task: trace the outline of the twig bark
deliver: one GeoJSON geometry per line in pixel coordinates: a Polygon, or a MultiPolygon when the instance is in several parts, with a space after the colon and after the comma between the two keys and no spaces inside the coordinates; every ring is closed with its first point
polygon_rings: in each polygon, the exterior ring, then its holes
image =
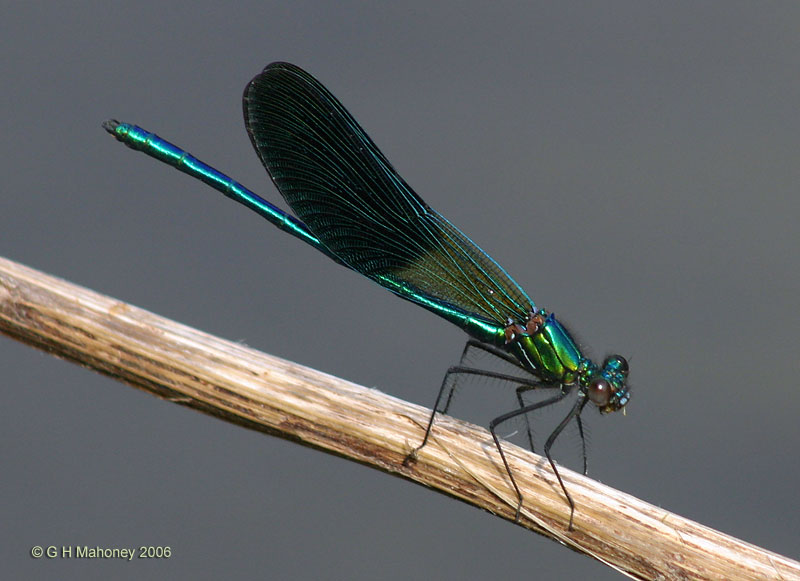
{"type": "MultiPolygon", "coordinates": [[[[0,331],[23,342],[88,367],[173,402],[185,405],[234,423],[332,453],[424,485],[512,521],[517,501],[487,430],[446,416],[437,417],[432,438],[414,463],[404,467],[403,460],[421,440],[430,410],[204,333],[95,292],[4,259],[0,257],[0,331]]],[[[526,501],[519,524],[593,557],[636,579],[800,579],[800,563],[707,528],[563,468],[561,473],[576,503],[575,531],[566,531],[570,511],[551,470],[543,458],[507,443],[508,459],[526,501]]]]}

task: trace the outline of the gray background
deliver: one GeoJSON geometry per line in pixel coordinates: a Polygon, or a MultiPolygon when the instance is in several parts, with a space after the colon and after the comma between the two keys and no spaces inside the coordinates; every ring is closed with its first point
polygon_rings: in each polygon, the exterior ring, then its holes
{"type": "MultiPolygon", "coordinates": [[[[240,96],[245,83],[271,60],[289,60],[310,70],[344,102],[413,187],[503,264],[539,304],[559,314],[595,358],[615,350],[631,358],[633,397],[626,417],[588,415],[592,476],[658,505],[788,556],[800,558],[800,520],[797,516],[798,461],[798,188],[800,184],[800,4],[784,3],[579,3],[506,5],[405,3],[373,9],[362,3],[295,2],[181,5],[152,2],[127,11],[97,3],[67,10],[19,3],[2,11],[1,254],[210,332],[429,406],[445,369],[459,357],[464,337],[459,330],[333,263],[199,183],[115,143],[99,126],[111,116],[146,126],[278,201],[242,127],[240,96]]],[[[409,579],[619,578],[600,564],[460,503],[390,476],[181,408],[1,337],[4,403],[0,408],[0,461],[3,467],[0,542],[2,569],[18,578],[176,578],[409,579]],[[171,560],[137,562],[30,559],[32,545],[111,546],[170,545],[171,560]]],[[[464,389],[453,414],[485,425],[508,405],[488,384],[464,389]]]]}

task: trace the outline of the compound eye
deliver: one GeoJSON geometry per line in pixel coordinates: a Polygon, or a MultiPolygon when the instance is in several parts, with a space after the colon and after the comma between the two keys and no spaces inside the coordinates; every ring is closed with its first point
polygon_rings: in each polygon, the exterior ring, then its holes
{"type": "Polygon", "coordinates": [[[588,384],[587,395],[591,401],[600,408],[608,407],[612,394],[612,388],[608,381],[602,377],[596,377],[588,384]]]}
{"type": "Polygon", "coordinates": [[[619,355],[614,355],[607,358],[604,363],[604,369],[612,369],[623,374],[627,376],[629,370],[629,366],[627,360],[623,357],[619,355]]]}

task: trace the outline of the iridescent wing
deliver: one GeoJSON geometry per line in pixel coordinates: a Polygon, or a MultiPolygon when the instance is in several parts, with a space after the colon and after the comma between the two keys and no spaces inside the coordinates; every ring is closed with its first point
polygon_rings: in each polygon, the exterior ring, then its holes
{"type": "Polygon", "coordinates": [[[502,328],[509,318],[525,322],[534,305],[523,289],[489,256],[447,220],[427,205],[406,183],[346,109],[324,86],[302,69],[287,63],[273,63],[247,85],[243,98],[245,124],[252,143],[278,189],[296,215],[323,244],[346,265],[402,297],[419,304],[462,326],[466,318],[478,318],[502,328]]]}

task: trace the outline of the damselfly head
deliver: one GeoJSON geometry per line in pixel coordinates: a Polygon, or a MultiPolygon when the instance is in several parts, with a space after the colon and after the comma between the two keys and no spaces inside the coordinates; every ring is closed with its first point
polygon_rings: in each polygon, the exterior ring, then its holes
{"type": "Polygon", "coordinates": [[[596,369],[588,374],[583,381],[587,397],[597,406],[601,413],[607,413],[623,409],[630,399],[630,392],[626,382],[629,369],[626,359],[619,355],[611,355],[605,359],[602,368],[596,369]]]}

